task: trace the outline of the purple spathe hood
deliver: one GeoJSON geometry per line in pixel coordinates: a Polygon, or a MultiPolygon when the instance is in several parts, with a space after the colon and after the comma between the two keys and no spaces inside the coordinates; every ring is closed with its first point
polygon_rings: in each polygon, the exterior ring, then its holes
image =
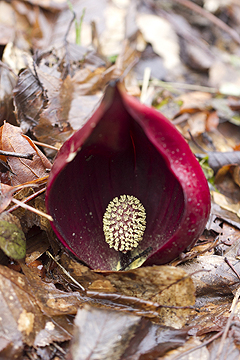
{"type": "Polygon", "coordinates": [[[50,174],[46,195],[47,210],[54,220],[52,226],[60,241],[80,259],[92,268],[102,270],[119,270],[119,264],[145,252],[144,265],[163,264],[172,260],[188,247],[192,246],[204,229],[210,210],[210,196],[207,182],[200,166],[183,137],[163,115],[154,109],[143,105],[125,92],[121,84],[109,85],[100,105],[88,122],[65,143],[60,150],[50,174]],[[146,209],[146,228],[143,239],[133,253],[126,256],[110,247],[105,240],[103,230],[103,215],[109,203],[113,198],[124,194],[136,196],[146,209]]]}

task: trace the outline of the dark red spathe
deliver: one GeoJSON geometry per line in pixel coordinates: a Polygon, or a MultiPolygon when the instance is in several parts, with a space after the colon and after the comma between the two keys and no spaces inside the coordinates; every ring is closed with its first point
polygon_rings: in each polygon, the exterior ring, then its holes
{"type": "Polygon", "coordinates": [[[121,255],[105,242],[102,224],[103,215],[109,202],[115,197],[125,194],[137,197],[146,209],[147,224],[143,239],[137,248],[137,254],[148,248],[152,248],[144,265],[167,263],[188,247],[192,246],[204,229],[210,210],[210,196],[207,182],[200,166],[183,137],[165,117],[154,109],[141,104],[133,97],[127,95],[121,84],[109,85],[101,104],[87,123],[62,146],[51,170],[46,195],[47,210],[54,220],[52,226],[62,243],[83,261],[93,269],[115,270],[121,255]]]}

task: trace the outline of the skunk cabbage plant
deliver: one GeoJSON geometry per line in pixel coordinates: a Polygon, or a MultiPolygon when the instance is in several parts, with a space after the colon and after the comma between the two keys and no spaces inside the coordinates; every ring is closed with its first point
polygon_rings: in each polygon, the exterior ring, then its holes
{"type": "Polygon", "coordinates": [[[83,127],[78,131],[62,146],[51,170],[46,195],[46,204],[48,212],[53,218],[52,227],[62,244],[92,269],[105,270],[117,270],[136,267],[141,265],[164,264],[174,259],[182,252],[194,244],[204,229],[210,210],[210,196],[207,182],[200,166],[185,140],[172,124],[159,112],[142,104],[136,99],[125,92],[122,84],[110,83],[100,105],[83,127]]]}

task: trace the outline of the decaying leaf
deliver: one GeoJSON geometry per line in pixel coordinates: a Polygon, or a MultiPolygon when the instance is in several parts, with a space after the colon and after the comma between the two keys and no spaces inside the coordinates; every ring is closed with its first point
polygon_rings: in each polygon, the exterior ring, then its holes
{"type": "Polygon", "coordinates": [[[236,323],[232,325],[227,338],[226,337],[223,342],[222,337],[220,337],[208,347],[209,357],[215,360],[220,353],[220,355],[219,359],[222,360],[224,359],[235,360],[239,359],[240,355],[239,344],[239,326],[238,328],[239,319],[235,319],[236,323]]]}
{"type": "Polygon", "coordinates": [[[50,317],[43,313],[38,303],[35,298],[31,287],[28,283],[24,275],[18,273],[3,266],[0,266],[0,301],[1,305],[0,314],[0,358],[5,359],[11,359],[19,357],[23,350],[24,344],[31,346],[45,346],[53,341],[64,341],[71,338],[72,330],[71,320],[64,316],[56,316],[50,317]]]}
{"type": "Polygon", "coordinates": [[[225,209],[234,213],[239,217],[240,217],[240,202],[235,202],[223,195],[223,194],[213,191],[212,193],[214,202],[224,209],[225,209]]]}
{"type": "Polygon", "coordinates": [[[75,319],[75,329],[71,349],[73,360],[83,360],[87,359],[92,360],[96,359],[101,360],[116,360],[121,359],[127,360],[154,359],[158,356],[162,356],[165,352],[184,344],[187,335],[188,329],[181,330],[177,330],[152,324],[149,320],[129,314],[123,314],[119,312],[93,308],[86,304],[82,309],[79,310],[75,319]]]}
{"type": "Polygon", "coordinates": [[[209,152],[208,155],[208,161],[209,165],[214,171],[215,172],[220,168],[226,165],[233,165],[240,164],[240,151],[234,151],[230,152],[209,152]]]}
{"type": "Polygon", "coordinates": [[[14,157],[7,157],[8,164],[12,170],[12,174],[10,174],[12,185],[17,185],[33,181],[46,176],[47,174],[46,170],[51,168],[51,163],[46,157],[33,143],[31,139],[24,135],[19,127],[15,127],[8,123],[5,123],[0,130],[0,146],[1,150],[14,152],[26,154],[29,153],[33,153],[34,155],[32,160],[25,159],[14,157]]]}
{"type": "MultiPolygon", "coordinates": [[[[26,251],[26,241],[25,236],[21,228],[22,227],[17,226],[13,221],[8,221],[4,220],[2,214],[0,216],[0,247],[4,252],[6,255],[16,260],[18,259],[22,259],[25,257],[26,251]]],[[[11,220],[15,218],[14,216],[9,214],[9,217],[11,217],[11,220]]]]}
{"type": "Polygon", "coordinates": [[[141,319],[140,317],[128,314],[122,314],[119,312],[102,310],[93,308],[86,306],[78,312],[75,321],[75,326],[76,326],[74,339],[72,345],[72,355],[74,360],[97,359],[95,358],[107,360],[113,359],[118,360],[126,349],[131,338],[138,329],[144,330],[146,327],[147,320],[141,319]]]}
{"type": "MultiPolygon", "coordinates": [[[[27,242],[26,253],[25,262],[26,264],[30,264],[38,260],[46,251],[49,247],[49,243],[47,237],[46,238],[46,233],[37,227],[33,227],[27,234],[27,242]]],[[[44,270],[41,266],[40,271],[43,269],[43,272],[44,270]]]]}
{"type": "MultiPolygon", "coordinates": [[[[16,209],[12,212],[19,218],[24,232],[26,232],[35,225],[39,227],[46,232],[50,232],[50,228],[49,220],[40,215],[28,210],[21,207],[22,206],[17,207],[16,205],[16,209]]],[[[23,202],[26,198],[33,197],[33,199],[27,203],[30,205],[30,206],[42,212],[46,213],[46,211],[44,199],[41,195],[35,198],[34,197],[34,186],[35,182],[34,181],[31,188],[31,182],[27,187],[22,189],[16,194],[15,198],[23,202]]],[[[39,179],[40,183],[44,179],[39,179]]],[[[36,180],[36,185],[38,182],[36,180]]],[[[46,177],[45,180],[46,182],[46,177]]]]}
{"type": "Polygon", "coordinates": [[[26,241],[24,233],[23,233],[19,219],[15,216],[6,212],[2,212],[0,215],[0,247],[5,254],[10,257],[14,259],[21,259],[25,257],[26,251],[26,241]]]}
{"type": "Polygon", "coordinates": [[[165,356],[161,357],[161,360],[189,360],[198,359],[205,360],[209,359],[209,352],[207,348],[207,346],[203,347],[202,342],[196,337],[190,337],[185,343],[184,345],[176,349],[171,351],[171,352],[166,354],[165,356]]]}
{"type": "Polygon", "coordinates": [[[15,88],[13,92],[15,103],[17,110],[18,121],[24,125],[26,132],[32,127],[38,124],[39,116],[43,110],[47,103],[47,97],[45,93],[42,85],[38,77],[36,77],[30,69],[24,69],[19,75],[17,83],[15,88]]]}
{"type": "MultiPolygon", "coordinates": [[[[28,129],[39,141],[60,147],[69,136],[83,125],[102,96],[106,83],[116,77],[123,77],[128,91],[138,97],[143,87],[143,73],[147,65],[151,67],[151,76],[147,85],[148,105],[152,101],[163,106],[158,109],[172,119],[188,140],[188,129],[200,145],[208,151],[208,164],[215,172],[214,183],[219,193],[213,193],[213,204],[207,230],[195,248],[176,261],[183,262],[192,254],[194,258],[177,267],[152,267],[123,272],[95,272],[72,260],[61,258],[61,264],[87,291],[76,289],[76,284],[57,267],[41,274],[22,264],[23,275],[5,267],[0,265],[0,359],[21,359],[24,348],[24,358],[53,359],[58,342],[71,339],[73,327],[72,319],[76,312],[75,331],[70,354],[62,354],[59,358],[87,359],[135,360],[218,359],[239,359],[239,303],[225,339],[221,335],[229,318],[232,299],[239,286],[239,278],[224,260],[225,255],[236,271],[240,274],[239,218],[240,214],[239,133],[239,49],[231,40],[231,32],[226,35],[223,30],[211,25],[211,19],[184,7],[182,3],[196,5],[192,2],[174,1],[166,5],[160,1],[115,1],[71,0],[78,22],[86,6],[82,27],[81,40],[84,45],[92,44],[90,48],[65,42],[75,41],[76,31],[67,2],[60,0],[25,0],[21,1],[0,1],[0,57],[6,44],[2,60],[8,67],[0,65],[0,120],[13,121],[16,114],[24,134],[28,129]],[[141,55],[148,41],[161,57],[156,58],[154,51],[148,52],[150,62],[143,62],[141,71],[137,77],[135,71],[125,75],[141,55]],[[16,111],[12,112],[12,88],[16,80],[11,69],[16,73],[23,68],[14,91],[16,111]],[[186,308],[194,304],[194,284],[196,288],[196,311],[186,308]],[[215,336],[220,336],[211,343],[205,344],[215,336]],[[211,251],[198,255],[210,247],[211,251]]],[[[22,201],[32,196],[29,205],[45,212],[43,196],[34,197],[36,188],[28,183],[37,182],[37,190],[44,190],[47,171],[52,165],[22,132],[6,123],[0,130],[0,149],[34,154],[33,161],[1,156],[11,170],[2,168],[1,180],[0,213],[7,208],[13,196],[22,201]]],[[[11,206],[10,212],[17,216],[16,227],[20,221],[29,246],[26,259],[27,264],[39,258],[41,266],[47,267],[45,252],[49,246],[50,238],[49,221],[25,210],[11,206]],[[36,229],[41,233],[33,241],[30,237],[36,229]]],[[[239,6],[236,1],[214,1],[206,0],[199,3],[203,10],[210,9],[212,15],[239,29],[239,6]]],[[[1,225],[11,222],[13,216],[2,213],[0,217],[0,244],[3,237],[5,245],[14,240],[11,236],[1,236],[1,225]]],[[[52,240],[51,246],[55,255],[59,249],[52,240]]],[[[44,148],[48,156],[54,154],[44,148]]]]}
{"type": "Polygon", "coordinates": [[[195,137],[196,136],[200,135],[205,132],[206,129],[207,113],[208,112],[202,111],[190,115],[188,120],[187,125],[185,128],[187,127],[186,136],[187,134],[187,132],[190,131],[191,135],[195,137]]]}
{"type": "Polygon", "coordinates": [[[65,3],[65,2],[54,0],[50,1],[42,0],[31,0],[26,2],[36,6],[37,5],[40,7],[44,8],[53,12],[59,11],[64,9],[67,7],[65,3]]]}
{"type": "Polygon", "coordinates": [[[4,120],[9,120],[7,121],[12,122],[14,121],[13,110],[13,100],[12,91],[15,85],[16,81],[16,79],[13,74],[7,67],[2,64],[0,66],[0,125],[2,125],[4,120]]]}
{"type": "MultiPolygon", "coordinates": [[[[203,301],[203,299],[211,298],[211,302],[213,299],[217,299],[220,294],[225,297],[229,296],[231,297],[234,290],[238,287],[239,281],[236,276],[231,269],[224,260],[224,256],[210,255],[206,255],[180,266],[187,272],[193,274],[192,278],[196,287],[197,301],[203,301]]],[[[231,263],[232,263],[236,271],[240,274],[240,262],[228,253],[226,255],[231,263]]]]}
{"type": "Polygon", "coordinates": [[[142,32],[147,43],[151,43],[155,52],[156,53],[163,58],[164,64],[167,69],[175,70],[180,64],[180,48],[177,40],[177,36],[170,22],[160,17],[155,14],[145,14],[138,14],[137,21],[139,28],[142,32]]]}
{"type": "Polygon", "coordinates": [[[66,140],[73,134],[73,130],[69,122],[69,113],[71,106],[73,95],[73,85],[70,76],[63,81],[59,80],[59,87],[52,98],[49,99],[49,103],[47,107],[41,114],[39,118],[39,122],[35,124],[34,133],[36,137],[39,141],[44,142],[51,145],[62,144],[66,140]]]}
{"type": "MultiPolygon", "coordinates": [[[[17,192],[21,193],[21,191],[26,191],[26,187],[27,188],[32,187],[38,186],[36,185],[41,185],[42,179],[38,179],[41,181],[35,181],[25,184],[14,186],[10,186],[3,183],[0,184],[0,213],[4,211],[8,206],[11,202],[15,193],[17,192]]],[[[29,189],[27,190],[28,192],[29,190],[29,189]]],[[[46,177],[45,180],[46,182],[46,177]]]]}
{"type": "Polygon", "coordinates": [[[11,202],[13,196],[16,191],[19,191],[19,189],[18,187],[14,187],[1,183],[0,186],[1,191],[0,196],[0,213],[6,209],[11,202]]]}
{"type": "MultiPolygon", "coordinates": [[[[112,274],[106,277],[117,289],[119,291],[126,295],[136,296],[145,300],[150,300],[164,306],[189,306],[194,305],[195,301],[194,291],[195,291],[192,281],[192,279],[179,269],[168,266],[155,266],[153,267],[143,267],[135,270],[112,274]]],[[[192,311],[189,309],[176,309],[166,308],[162,307],[159,312],[159,319],[160,323],[168,326],[172,326],[176,328],[181,328],[184,324],[192,311]]]]}
{"type": "Polygon", "coordinates": [[[102,95],[105,84],[112,79],[113,71],[107,70],[102,66],[93,71],[89,68],[79,69],[73,77],[68,76],[65,80],[61,81],[59,79],[59,88],[49,100],[49,104],[45,110],[40,114],[39,122],[34,129],[34,134],[39,141],[56,146],[67,140],[74,132],[82,127],[91,114],[92,112],[99,102],[102,95]]]}
{"type": "Polygon", "coordinates": [[[178,101],[182,101],[183,104],[180,111],[181,113],[188,112],[193,113],[197,111],[202,111],[206,110],[209,106],[212,96],[210,93],[202,92],[194,91],[196,92],[188,92],[181,95],[176,99],[178,101]]]}
{"type": "MultiPolygon", "coordinates": [[[[116,294],[116,305],[117,303],[117,296],[119,296],[118,302],[121,302],[127,306],[127,297],[136,298],[136,311],[140,305],[137,303],[137,299],[159,304],[158,315],[156,321],[167,326],[172,326],[176,328],[181,328],[193,310],[180,307],[194,305],[195,299],[194,294],[195,290],[191,278],[184,273],[181,269],[168,266],[164,266],[144,267],[129,271],[117,272],[109,272],[96,273],[70,259],[63,257],[64,266],[77,281],[87,289],[87,294],[91,297],[96,297],[102,292],[108,294],[108,298],[114,300],[114,294],[116,294]],[[178,305],[180,309],[173,308],[178,305]]],[[[152,317],[151,312],[146,316],[152,317]]],[[[130,305],[134,307],[133,303],[130,305]]]]}
{"type": "Polygon", "coordinates": [[[130,343],[126,351],[121,360],[148,360],[154,358],[163,356],[167,352],[176,348],[184,344],[189,331],[188,327],[179,330],[154,324],[151,324],[148,329],[148,332],[144,334],[146,336],[140,342],[138,336],[132,338],[130,343]]]}
{"type": "Polygon", "coordinates": [[[240,166],[238,165],[234,167],[233,172],[233,179],[236,184],[240,187],[240,166]]]}
{"type": "Polygon", "coordinates": [[[223,244],[227,245],[228,247],[232,245],[236,242],[239,242],[240,238],[240,231],[236,228],[226,223],[223,223],[222,226],[222,230],[220,234],[219,235],[219,241],[223,244]]]}

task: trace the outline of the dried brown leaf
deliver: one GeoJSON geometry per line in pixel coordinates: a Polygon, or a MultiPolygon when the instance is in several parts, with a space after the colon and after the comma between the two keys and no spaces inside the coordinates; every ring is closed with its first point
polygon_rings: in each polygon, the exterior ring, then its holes
{"type": "MultiPolygon", "coordinates": [[[[121,272],[110,272],[96,273],[68,258],[63,256],[62,260],[65,268],[77,281],[87,289],[87,294],[89,297],[96,298],[102,293],[101,299],[104,299],[104,293],[106,298],[116,303],[116,305],[120,303],[127,305],[129,299],[129,304],[137,310],[142,308],[141,302],[151,303],[159,305],[158,313],[156,321],[162,324],[178,328],[182,327],[192,310],[184,308],[182,309],[171,309],[171,306],[189,306],[194,305],[195,299],[194,293],[195,291],[191,278],[184,273],[181,269],[168,266],[160,266],[139,268],[134,270],[121,272]],[[135,305],[131,299],[137,298],[135,305]],[[114,293],[116,298],[114,299],[114,293]]],[[[153,306],[145,316],[156,317],[156,313],[150,311],[156,311],[153,306]]],[[[100,305],[104,305],[104,301],[100,305]]]]}
{"type": "Polygon", "coordinates": [[[67,293],[57,289],[53,283],[47,283],[43,281],[30,269],[26,265],[22,264],[21,265],[25,275],[21,288],[33,296],[39,307],[45,315],[50,316],[68,314],[76,314],[78,308],[81,304],[81,300],[84,298],[77,292],[71,292],[67,293]]]}
{"type": "Polygon", "coordinates": [[[210,132],[212,131],[216,131],[217,128],[219,124],[219,120],[220,121],[219,117],[217,113],[217,111],[213,111],[209,113],[207,118],[206,131],[210,132]]]}
{"type": "MultiPolygon", "coordinates": [[[[52,8],[53,12],[51,11],[45,11],[45,9],[40,7],[36,4],[34,6],[35,0],[31,2],[34,4],[32,6],[28,0],[24,1],[15,1],[11,2],[13,8],[15,12],[14,21],[14,27],[17,31],[16,38],[16,42],[20,48],[33,46],[37,49],[41,48],[46,49],[46,47],[52,44],[51,40],[51,36],[58,16],[58,12],[56,8],[52,8]]],[[[46,7],[47,7],[54,3],[51,1],[48,2],[43,0],[41,3],[42,6],[45,2],[46,7]]],[[[59,4],[59,9],[66,6],[66,3],[61,1],[59,4]]],[[[55,5],[57,3],[54,1],[55,5]]]]}
{"type": "MultiPolygon", "coordinates": [[[[226,298],[228,296],[232,297],[232,294],[239,284],[239,280],[224,260],[224,256],[212,255],[205,255],[191,261],[191,262],[180,265],[181,269],[184,269],[187,273],[192,274],[191,277],[195,285],[196,289],[196,300],[204,303],[210,299],[211,303],[215,299],[219,299],[219,296],[223,296],[225,300],[229,303],[229,299],[226,298]]],[[[233,254],[229,252],[239,244],[233,244],[231,249],[226,255],[229,260],[234,266],[235,270],[240,274],[240,262],[235,259],[233,254]]]]}
{"type": "Polygon", "coordinates": [[[208,155],[208,161],[209,165],[214,171],[215,172],[222,167],[228,165],[235,165],[240,164],[240,151],[234,151],[230,152],[209,152],[208,155]]]}
{"type": "Polygon", "coordinates": [[[15,120],[13,113],[13,97],[12,92],[14,87],[16,83],[16,79],[13,74],[8,68],[3,65],[5,64],[1,64],[0,67],[0,125],[2,125],[4,120],[6,120],[10,122],[14,122],[15,120]]]}
{"type": "MultiPolygon", "coordinates": [[[[190,306],[195,304],[195,289],[192,282],[192,279],[178,268],[167,266],[155,266],[153,267],[144,267],[130,271],[122,272],[108,275],[107,279],[115,286],[117,290],[125,295],[132,296],[146,300],[149,300],[165,306],[190,306]]],[[[160,323],[169,326],[180,328],[185,324],[187,319],[191,312],[191,309],[173,309],[162,307],[159,312],[159,319],[160,323]]]]}
{"type": "Polygon", "coordinates": [[[205,132],[206,130],[207,113],[205,111],[201,111],[190,115],[186,125],[183,129],[182,131],[183,135],[189,138],[189,130],[191,134],[194,137],[198,136],[205,132]]]}
{"type": "Polygon", "coordinates": [[[154,324],[151,324],[142,340],[138,333],[132,338],[128,347],[124,354],[121,358],[121,360],[148,360],[163,356],[167,352],[174,349],[184,345],[189,329],[186,327],[180,330],[175,329],[154,324]]]}
{"type": "Polygon", "coordinates": [[[47,98],[39,78],[34,75],[32,71],[28,67],[19,74],[18,80],[13,92],[15,102],[17,110],[18,121],[21,123],[28,124],[26,130],[26,131],[33,126],[38,122],[40,113],[42,112],[47,102],[47,98]]]}
{"type": "Polygon", "coordinates": [[[236,184],[240,187],[240,166],[238,165],[234,167],[233,170],[233,179],[236,184]]]}
{"type": "MultiPolygon", "coordinates": [[[[218,355],[218,360],[223,360],[227,358],[229,360],[237,360],[240,358],[239,341],[239,328],[236,322],[236,325],[234,324],[229,332],[229,334],[222,344],[222,339],[220,336],[215,342],[211,343],[208,347],[209,357],[212,359],[216,359],[218,355]],[[219,350],[221,345],[224,345],[221,349],[219,354],[219,350]]],[[[237,321],[239,324],[239,319],[237,319],[237,321]]]]}
{"type": "Polygon", "coordinates": [[[24,344],[31,346],[44,346],[54,341],[64,341],[71,338],[72,325],[68,318],[64,316],[49,317],[43,313],[38,303],[35,298],[34,293],[25,276],[14,271],[4,266],[0,266],[0,300],[1,304],[0,315],[0,357],[7,359],[18,357],[22,352],[24,344]]]}
{"type": "Polygon", "coordinates": [[[220,235],[219,236],[219,241],[224,244],[229,246],[240,240],[240,231],[234,227],[226,223],[223,223],[222,226],[222,231],[220,235]]]}
{"type": "Polygon", "coordinates": [[[6,122],[1,128],[1,140],[0,145],[2,150],[20,153],[34,153],[33,160],[29,160],[15,157],[7,157],[8,163],[11,169],[14,174],[11,175],[12,185],[17,185],[33,181],[46,176],[47,173],[46,170],[51,168],[51,163],[41,151],[33,144],[32,140],[23,134],[20,128],[13,126],[6,122]]]}
{"type": "Polygon", "coordinates": [[[202,345],[202,341],[201,341],[196,337],[190,337],[185,343],[183,346],[174,350],[160,358],[162,360],[190,360],[194,359],[209,360],[209,353],[207,347],[202,345]]]}
{"type": "Polygon", "coordinates": [[[13,13],[11,4],[6,3],[8,2],[1,1],[0,4],[0,43],[1,45],[5,45],[14,38],[14,23],[15,22],[14,15],[13,13]]]}
{"type": "Polygon", "coordinates": [[[41,230],[37,227],[33,227],[27,234],[27,244],[25,261],[27,265],[28,264],[31,263],[35,261],[44,254],[49,247],[49,243],[46,236],[46,233],[41,230]]]}
{"type": "Polygon", "coordinates": [[[239,217],[234,213],[225,209],[222,208],[218,205],[213,202],[212,201],[211,211],[211,215],[208,222],[207,227],[208,230],[212,229],[212,230],[218,232],[216,233],[221,233],[221,225],[222,221],[225,221],[230,224],[234,226],[238,229],[240,229],[239,217]]]}
{"type": "MultiPolygon", "coordinates": [[[[148,317],[156,321],[161,322],[163,321],[159,315],[164,316],[160,311],[165,306],[155,302],[146,300],[132,296],[116,293],[111,293],[107,292],[90,290],[85,292],[80,292],[76,291],[67,293],[59,290],[51,283],[47,283],[41,280],[39,276],[25,265],[21,264],[25,276],[20,275],[21,281],[19,282],[15,275],[10,280],[17,285],[21,290],[27,293],[29,297],[31,297],[45,315],[50,317],[62,315],[76,314],[78,308],[87,303],[96,307],[103,307],[107,309],[115,309],[127,313],[129,312],[133,314],[148,317]]],[[[170,317],[176,312],[175,318],[172,320],[178,320],[172,324],[176,327],[180,327],[185,321],[190,312],[190,309],[183,308],[174,308],[172,310],[170,305],[166,303],[166,310],[170,308],[173,312],[166,313],[167,320],[165,322],[170,322],[170,317]]],[[[4,271],[5,267],[0,267],[0,275],[4,271]]]]}
{"type": "Polygon", "coordinates": [[[112,79],[114,70],[107,69],[102,66],[92,70],[90,66],[80,69],[79,69],[72,78],[69,76],[62,82],[59,90],[55,93],[53,97],[49,98],[49,104],[45,110],[40,114],[39,122],[34,129],[34,134],[39,141],[55,146],[59,146],[73,134],[73,132],[81,128],[89,117],[99,102],[102,95],[105,84],[112,79]]]}
{"type": "Polygon", "coordinates": [[[124,352],[131,338],[137,330],[137,329],[146,328],[147,324],[147,320],[141,319],[141,317],[114,311],[109,311],[92,308],[86,305],[83,309],[79,310],[75,320],[75,335],[73,339],[72,348],[71,347],[73,360],[98,359],[111,360],[113,359],[118,360],[124,352]]]}
{"type": "Polygon", "coordinates": [[[0,248],[5,254],[11,258],[16,259],[23,259],[26,254],[26,240],[19,221],[14,215],[2,212],[0,215],[0,248]]]}
{"type": "Polygon", "coordinates": [[[215,178],[214,182],[218,191],[223,195],[230,199],[230,201],[236,204],[236,203],[240,201],[240,189],[238,185],[237,185],[233,175],[234,170],[234,166],[230,165],[226,165],[222,167],[217,171],[214,180],[215,178]]]}
{"type": "Polygon", "coordinates": [[[112,360],[124,359],[125,360],[143,360],[152,359],[162,355],[172,349],[184,344],[187,334],[188,329],[182,330],[178,330],[167,328],[152,324],[149,320],[128,314],[123,314],[116,311],[108,311],[101,309],[96,309],[89,306],[85,305],[83,309],[79,310],[75,320],[75,330],[71,348],[73,360],[97,359],[112,360]]]}
{"type": "Polygon", "coordinates": [[[49,99],[49,103],[47,108],[40,114],[39,122],[34,129],[34,134],[39,141],[55,146],[57,144],[62,144],[66,140],[73,134],[73,130],[69,123],[69,113],[72,101],[73,93],[73,85],[70,76],[63,81],[59,90],[53,98],[49,99]]]}
{"type": "Polygon", "coordinates": [[[188,112],[192,113],[198,111],[203,111],[207,109],[209,107],[212,96],[212,94],[204,92],[196,91],[195,92],[191,92],[185,93],[181,95],[174,100],[178,101],[182,101],[183,103],[180,110],[181,113],[188,112]]]}
{"type": "Polygon", "coordinates": [[[225,209],[236,214],[239,218],[240,216],[240,202],[235,202],[231,199],[217,192],[213,191],[212,194],[214,202],[224,209],[225,209]]]}
{"type": "Polygon", "coordinates": [[[0,186],[0,213],[2,213],[8,206],[11,203],[14,193],[20,189],[15,187],[14,187],[1,183],[0,186]]]}
{"type": "Polygon", "coordinates": [[[49,316],[65,314],[76,314],[78,308],[84,303],[88,303],[95,306],[103,306],[110,309],[122,310],[123,311],[139,315],[143,315],[153,317],[157,317],[158,304],[152,302],[142,301],[133,297],[122,296],[118,294],[111,294],[104,292],[91,291],[87,292],[70,292],[66,293],[55,288],[54,284],[46,284],[33,272],[26,266],[22,264],[22,268],[27,278],[28,283],[35,298],[43,312],[49,316]]]}
{"type": "Polygon", "coordinates": [[[67,6],[65,3],[66,2],[55,0],[22,0],[33,5],[45,8],[46,9],[52,11],[59,11],[64,9],[68,7],[67,6]]]}

